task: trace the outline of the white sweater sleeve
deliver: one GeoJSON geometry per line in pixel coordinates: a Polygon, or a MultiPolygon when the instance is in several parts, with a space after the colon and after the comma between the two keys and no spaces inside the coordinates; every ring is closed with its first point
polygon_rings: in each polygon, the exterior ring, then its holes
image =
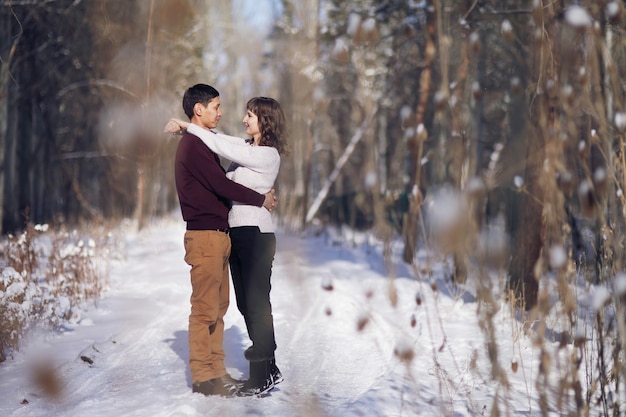
{"type": "Polygon", "coordinates": [[[188,132],[200,138],[212,151],[225,158],[240,165],[256,171],[270,171],[275,169],[276,165],[280,163],[280,156],[275,148],[267,146],[250,146],[244,139],[211,131],[194,124],[190,124],[187,129],[188,132]]]}

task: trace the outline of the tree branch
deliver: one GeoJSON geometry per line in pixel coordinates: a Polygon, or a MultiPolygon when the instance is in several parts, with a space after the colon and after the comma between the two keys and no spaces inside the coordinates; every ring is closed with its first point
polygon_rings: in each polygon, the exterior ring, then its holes
{"type": "Polygon", "coordinates": [[[374,115],[377,113],[378,105],[376,105],[364,120],[359,128],[355,133],[337,163],[334,169],[315,199],[307,213],[305,220],[307,223],[311,221],[319,209],[322,203],[326,197],[332,185],[338,176],[340,172],[354,150],[356,145],[361,139],[365,130],[369,125],[373,119],[374,115]]]}

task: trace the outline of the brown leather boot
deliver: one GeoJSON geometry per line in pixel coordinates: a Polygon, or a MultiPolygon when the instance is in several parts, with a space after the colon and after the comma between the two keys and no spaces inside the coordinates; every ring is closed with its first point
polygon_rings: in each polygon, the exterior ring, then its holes
{"type": "Polygon", "coordinates": [[[203,394],[207,396],[212,395],[217,395],[225,397],[231,397],[236,396],[238,391],[244,384],[227,374],[224,376],[206,381],[200,382],[194,382],[192,385],[192,392],[203,394]]]}

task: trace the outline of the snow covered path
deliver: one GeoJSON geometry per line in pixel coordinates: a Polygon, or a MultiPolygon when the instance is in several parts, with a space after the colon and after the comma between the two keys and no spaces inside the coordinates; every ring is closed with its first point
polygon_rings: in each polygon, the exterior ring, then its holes
{"type": "MultiPolygon", "coordinates": [[[[190,291],[188,267],[183,260],[183,223],[172,218],[128,239],[125,262],[114,264],[110,288],[99,303],[85,312],[85,319],[62,334],[34,337],[16,357],[0,366],[0,416],[23,417],[57,416],[70,417],[97,416],[330,416],[472,416],[492,407],[494,386],[468,370],[472,356],[485,376],[490,370],[484,355],[484,338],[476,324],[476,305],[432,291],[400,269],[393,283],[399,300],[394,308],[389,301],[390,284],[378,247],[325,244],[322,238],[300,238],[280,233],[274,266],[272,300],[278,349],[275,357],[286,379],[266,398],[209,398],[191,393],[188,367],[187,324],[190,291]],[[54,363],[63,385],[61,400],[48,400],[31,384],[29,366],[41,359],[54,363]],[[404,347],[412,348],[414,356],[410,362],[402,361],[393,351],[404,352],[404,347]],[[424,299],[420,306],[415,301],[418,291],[424,299]],[[332,285],[330,292],[322,286],[332,285]]],[[[236,308],[233,293],[226,321],[225,349],[227,353],[226,366],[233,377],[247,377],[248,369],[242,352],[249,345],[244,323],[236,308]]],[[[524,381],[517,383],[521,396],[509,399],[511,410],[528,410],[524,381]]],[[[510,329],[504,328],[502,354],[514,356],[510,329]]],[[[522,359],[521,368],[533,366],[530,360],[522,359]]]]}

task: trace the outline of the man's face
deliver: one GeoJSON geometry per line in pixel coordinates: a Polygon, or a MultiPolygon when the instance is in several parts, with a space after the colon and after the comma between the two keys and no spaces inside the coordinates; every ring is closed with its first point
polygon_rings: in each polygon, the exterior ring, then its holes
{"type": "Polygon", "coordinates": [[[195,104],[195,113],[197,120],[197,124],[204,128],[209,129],[213,129],[217,127],[220,118],[222,114],[220,107],[220,102],[219,97],[215,97],[208,103],[206,107],[199,103],[195,104]]]}

